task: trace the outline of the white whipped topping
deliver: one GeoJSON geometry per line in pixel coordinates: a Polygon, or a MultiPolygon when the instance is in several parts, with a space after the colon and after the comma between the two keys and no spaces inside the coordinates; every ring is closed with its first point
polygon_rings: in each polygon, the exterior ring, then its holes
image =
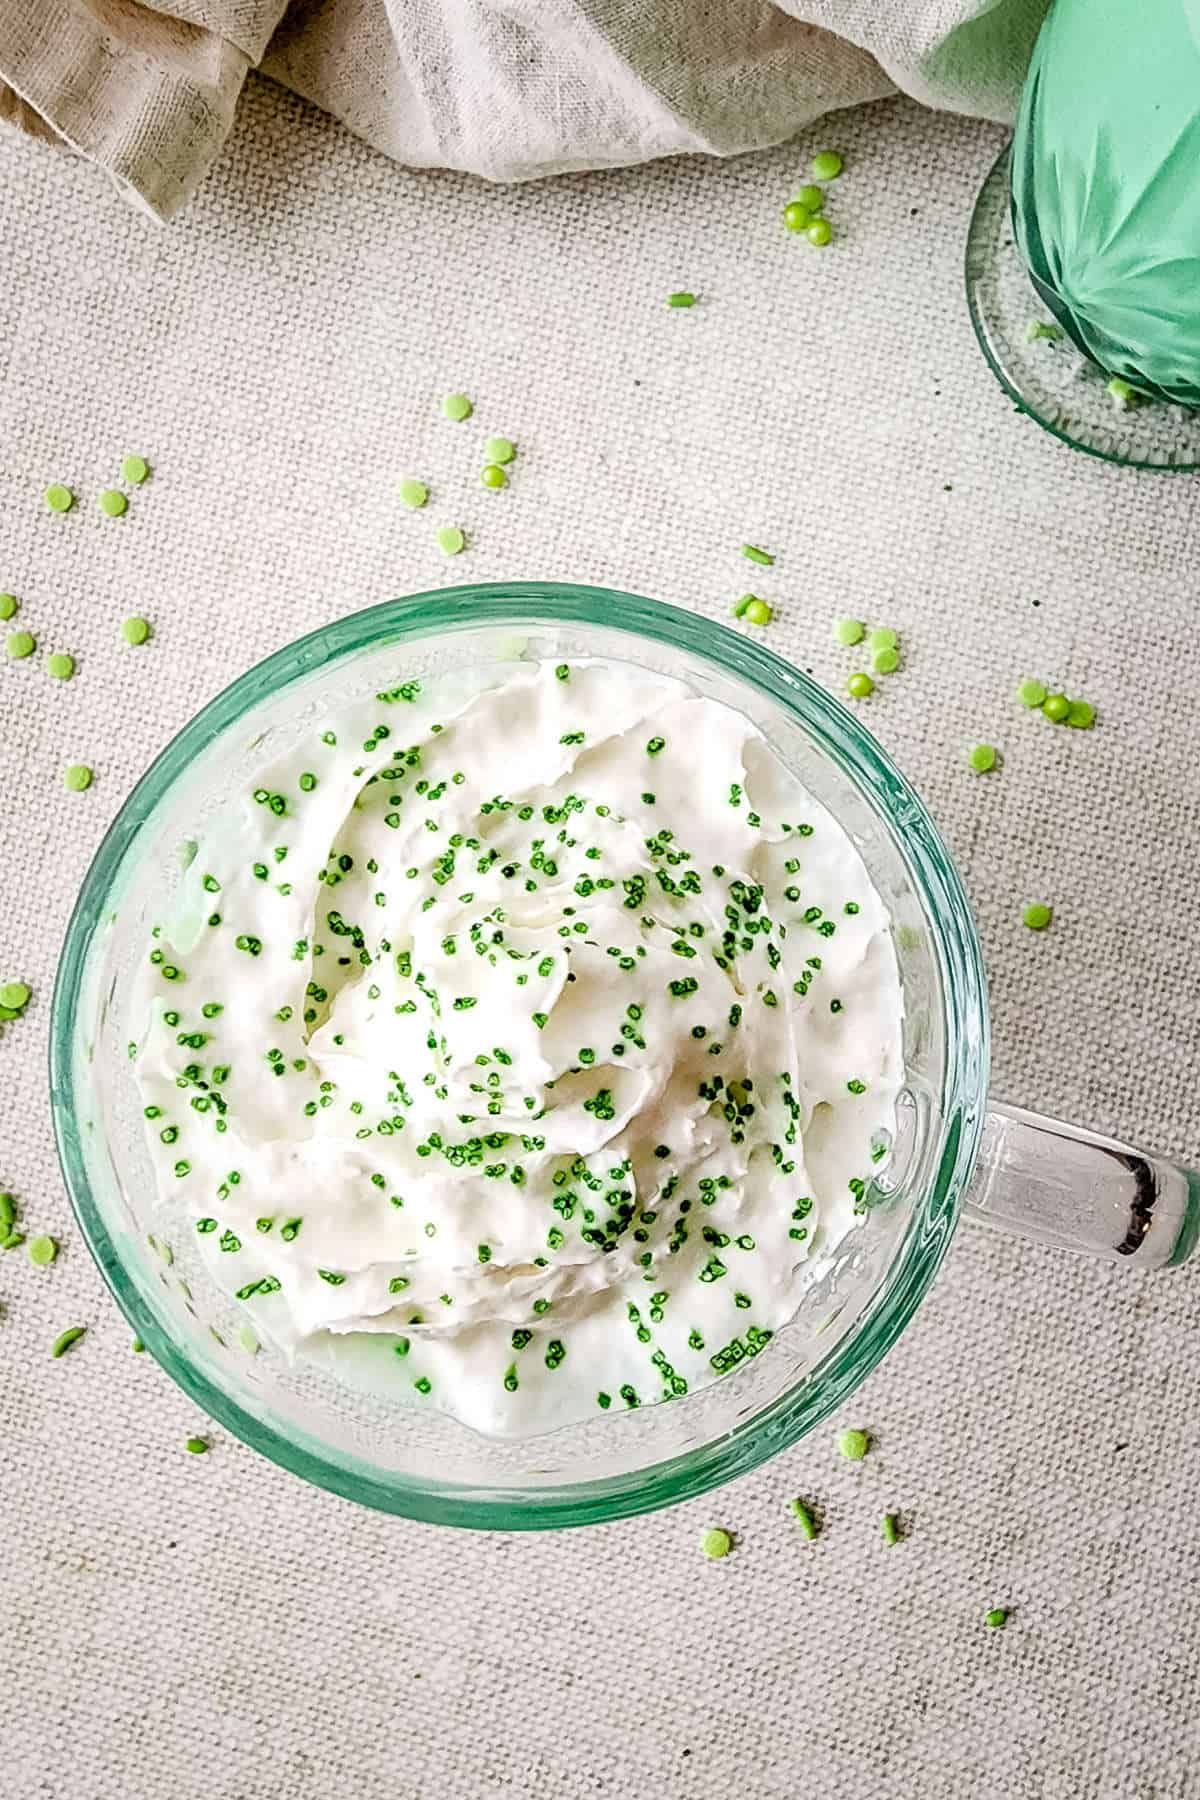
{"type": "Polygon", "coordinates": [[[278,1347],[324,1355],[348,1334],[372,1334],[388,1353],[397,1397],[446,1410],[484,1433],[522,1435],[696,1390],[768,1344],[848,1231],[891,1129],[902,1070],[900,985],[886,912],[850,839],[740,714],[667,679],[592,661],[480,675],[479,692],[439,706],[439,683],[410,682],[328,719],[299,750],[255,773],[200,842],[171,917],[158,927],[134,1008],[135,1069],[163,1198],[197,1233],[217,1278],[278,1347]]]}

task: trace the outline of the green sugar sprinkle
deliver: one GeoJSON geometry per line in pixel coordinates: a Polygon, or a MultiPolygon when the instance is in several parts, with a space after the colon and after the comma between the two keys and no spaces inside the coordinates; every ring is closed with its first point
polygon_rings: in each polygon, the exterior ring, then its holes
{"type": "Polygon", "coordinates": [[[968,753],[969,766],[977,772],[989,772],[995,768],[997,760],[997,751],[993,745],[986,743],[977,743],[971,747],[968,753]]]}
{"type": "Polygon", "coordinates": [[[893,628],[874,628],[870,633],[868,639],[868,647],[872,652],[884,650],[896,649],[898,642],[898,634],[893,628]]]}
{"type": "Polygon", "coordinates": [[[856,699],[866,698],[874,691],[875,683],[869,675],[862,671],[851,674],[846,684],[847,694],[856,699]]]}
{"type": "Polygon", "coordinates": [[[989,1610],[985,1615],[984,1623],[991,1628],[1003,1628],[1009,1616],[1009,1608],[997,1607],[989,1610]]]}
{"type": "Polygon", "coordinates": [[[787,230],[798,233],[806,231],[812,220],[813,214],[811,209],[798,200],[793,200],[783,207],[783,221],[787,230]]]}
{"type": "Polygon", "coordinates": [[[149,463],[140,455],[131,454],[124,457],[121,466],[121,476],[127,481],[135,485],[140,485],[146,480],[150,472],[149,463]]]}
{"type": "Polygon", "coordinates": [[[44,498],[47,505],[54,512],[64,514],[72,509],[74,502],[74,495],[71,489],[62,483],[52,483],[45,489],[44,498]]]}
{"type": "Polygon", "coordinates": [[[208,1439],[198,1436],[191,1436],[186,1441],[186,1449],[191,1453],[196,1455],[205,1454],[209,1449],[208,1439]]]}
{"type": "Polygon", "coordinates": [[[899,665],[899,651],[894,647],[883,647],[874,652],[872,658],[872,666],[876,673],[887,675],[896,671],[899,665]]]}
{"type": "Polygon", "coordinates": [[[1065,722],[1068,726],[1080,729],[1089,729],[1095,721],[1095,707],[1086,700],[1076,700],[1070,702],[1065,722]]]}
{"type": "Polygon", "coordinates": [[[12,1229],[16,1214],[17,1207],[16,1196],[9,1192],[0,1192],[0,1235],[5,1235],[12,1229]]]}
{"type": "Polygon", "coordinates": [[[858,1428],[849,1428],[842,1431],[837,1437],[836,1446],[840,1454],[847,1459],[853,1461],[862,1460],[867,1454],[870,1447],[870,1437],[866,1431],[858,1428]]]}
{"type": "Polygon", "coordinates": [[[681,290],[670,293],[667,298],[667,306],[673,308],[690,308],[696,304],[696,295],[689,291],[681,290]]]}
{"type": "Polygon", "coordinates": [[[93,771],[88,765],[80,764],[74,764],[67,767],[64,773],[64,784],[69,791],[76,792],[82,792],[89,788],[93,779],[93,771]]]}
{"type": "Polygon", "coordinates": [[[832,150],[825,150],[814,156],[810,165],[813,176],[817,182],[825,182],[835,179],[843,170],[844,160],[841,154],[832,150]]]}
{"type": "Polygon", "coordinates": [[[460,422],[468,418],[472,414],[473,406],[469,398],[461,392],[452,392],[444,397],[442,404],[442,412],[446,418],[456,422],[460,422]]]}
{"type": "Polygon", "coordinates": [[[6,622],[14,616],[18,609],[19,603],[16,597],[10,593],[0,593],[0,622],[6,622]]]}
{"type": "Polygon", "coordinates": [[[145,1349],[144,1343],[140,1338],[135,1336],[131,1341],[131,1351],[134,1353],[143,1353],[145,1349]]]}
{"type": "Polygon", "coordinates": [[[512,441],[506,437],[497,435],[487,438],[484,448],[485,459],[490,463],[506,465],[512,462],[516,455],[516,447],[512,441]]]}
{"type": "Polygon", "coordinates": [[[1027,904],[1023,912],[1023,922],[1028,929],[1041,931],[1048,927],[1053,917],[1053,908],[1047,903],[1036,902],[1027,904]]]}
{"type": "Polygon", "coordinates": [[[9,634],[6,640],[6,650],[9,657],[15,659],[23,659],[32,654],[36,647],[36,641],[32,634],[26,630],[20,629],[9,634]]]}
{"type": "Polygon", "coordinates": [[[1138,396],[1135,390],[1129,382],[1119,377],[1113,377],[1107,384],[1107,391],[1116,409],[1122,411],[1131,409],[1137,404],[1138,396]]]}
{"type": "Polygon", "coordinates": [[[814,215],[820,212],[824,202],[824,195],[823,190],[819,185],[807,184],[800,187],[795,196],[795,201],[814,215]]]}
{"type": "Polygon", "coordinates": [[[1028,708],[1032,709],[1041,708],[1047,697],[1047,690],[1044,684],[1035,678],[1023,678],[1019,684],[1017,690],[1017,696],[1021,703],[1028,708]]]}
{"type": "Polygon", "coordinates": [[[756,598],[753,594],[748,593],[741,596],[731,607],[731,613],[736,618],[740,618],[745,615],[752,601],[756,598]]]}
{"type": "Polygon", "coordinates": [[[15,1012],[20,1012],[28,1003],[31,996],[31,990],[28,984],[19,980],[13,980],[0,985],[0,1006],[15,1012]]]}
{"type": "Polygon", "coordinates": [[[150,626],[147,620],[139,616],[131,615],[122,622],[121,630],[123,638],[129,645],[136,646],[144,644],[150,635],[150,626]]]}
{"type": "Polygon", "coordinates": [[[99,496],[98,503],[101,510],[106,516],[114,518],[120,517],[126,512],[128,504],[126,496],[116,489],[108,489],[101,492],[99,496]]]}
{"type": "Polygon", "coordinates": [[[482,468],[480,478],[483,485],[488,488],[495,490],[499,489],[507,485],[507,476],[503,467],[496,463],[488,463],[482,468]]]}
{"type": "Polygon", "coordinates": [[[819,1528],[811,1511],[801,1498],[795,1497],[788,1504],[788,1509],[796,1520],[799,1527],[805,1538],[810,1542],[817,1537],[819,1528]]]}
{"type": "Polygon", "coordinates": [[[1062,328],[1056,324],[1037,320],[1029,320],[1025,330],[1025,338],[1027,342],[1034,342],[1043,339],[1051,341],[1060,341],[1064,335],[1062,328]]]}
{"type": "Polygon", "coordinates": [[[700,1546],[703,1555],[710,1560],[718,1560],[727,1556],[733,1548],[733,1538],[729,1532],[721,1528],[710,1528],[701,1533],[700,1546]]]}
{"type": "Polygon", "coordinates": [[[8,1250],[15,1249],[25,1242],[25,1234],[18,1230],[10,1230],[0,1241],[0,1249],[8,1250]]]}
{"type": "Polygon", "coordinates": [[[738,616],[744,617],[747,623],[759,626],[764,626],[770,623],[773,616],[772,607],[764,600],[757,597],[751,597],[746,605],[738,616]]]}
{"type": "Polygon", "coordinates": [[[883,1515],[881,1523],[882,1536],[886,1544],[893,1545],[900,1541],[899,1525],[897,1515],[890,1513],[883,1515]]]}
{"type": "Polygon", "coordinates": [[[76,666],[74,657],[67,653],[50,653],[46,659],[46,667],[48,674],[57,679],[64,680],[72,679],[76,666]]]}
{"type": "Polygon", "coordinates": [[[832,227],[825,218],[816,218],[808,225],[805,234],[809,242],[817,247],[824,247],[830,243],[832,236],[832,227]]]}
{"type": "Polygon", "coordinates": [[[1055,724],[1066,722],[1070,712],[1070,702],[1065,694],[1059,693],[1053,693],[1048,696],[1043,703],[1041,709],[1044,715],[1055,724]]]}
{"type": "Polygon", "coordinates": [[[773,566],[776,560],[774,555],[752,544],[744,543],[740,547],[742,556],[755,563],[764,566],[773,566]]]}
{"type": "Polygon", "coordinates": [[[440,549],[448,556],[456,555],[464,549],[466,541],[464,532],[458,526],[445,526],[438,529],[436,533],[436,540],[440,549]]]}
{"type": "Polygon", "coordinates": [[[87,1327],[83,1325],[75,1325],[64,1330],[56,1339],[51,1348],[51,1356],[56,1359],[62,1356],[86,1334],[87,1327]]]}
{"type": "Polygon", "coordinates": [[[833,628],[836,641],[846,647],[852,647],[861,642],[865,634],[865,626],[862,621],[847,617],[836,621],[833,628]]]}
{"type": "Polygon", "coordinates": [[[415,478],[405,477],[398,482],[397,487],[398,496],[404,505],[412,509],[419,509],[425,505],[429,497],[429,489],[425,483],[415,478]]]}
{"type": "Polygon", "coordinates": [[[31,1262],[35,1265],[41,1267],[49,1266],[56,1259],[58,1252],[58,1245],[55,1239],[47,1235],[38,1235],[29,1242],[28,1253],[31,1262]]]}

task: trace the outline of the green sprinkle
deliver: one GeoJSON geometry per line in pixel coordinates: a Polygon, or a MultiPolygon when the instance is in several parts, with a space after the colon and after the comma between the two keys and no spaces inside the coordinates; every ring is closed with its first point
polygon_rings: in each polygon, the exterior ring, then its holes
{"type": "Polygon", "coordinates": [[[760,626],[764,626],[770,623],[773,615],[772,609],[766,601],[760,598],[752,597],[739,616],[744,617],[747,623],[760,626]]]}
{"type": "Polygon", "coordinates": [[[56,1259],[58,1252],[58,1243],[49,1235],[39,1235],[31,1240],[28,1247],[28,1254],[31,1262],[36,1266],[43,1267],[48,1266],[56,1259]]]}
{"type": "Polygon", "coordinates": [[[511,463],[516,455],[516,448],[512,441],[503,436],[490,436],[484,445],[484,454],[489,463],[504,465],[511,463]]]}
{"type": "Polygon", "coordinates": [[[480,478],[484,486],[495,490],[507,485],[507,476],[503,467],[495,463],[488,463],[482,469],[480,478]]]}
{"type": "Polygon", "coordinates": [[[842,1431],[835,1442],[840,1455],[851,1461],[859,1461],[865,1457],[870,1447],[870,1436],[864,1429],[850,1428],[842,1431]]]}
{"type": "Polygon", "coordinates": [[[806,235],[809,242],[817,247],[825,247],[832,239],[832,228],[827,219],[821,218],[816,218],[807,226],[806,235]]]}
{"type": "Polygon", "coordinates": [[[795,1518],[800,1529],[807,1540],[812,1541],[817,1537],[819,1528],[812,1513],[803,1500],[797,1497],[791,1500],[788,1504],[791,1513],[795,1518]]]}
{"type": "Polygon", "coordinates": [[[971,747],[968,753],[968,761],[971,768],[978,772],[989,772],[995,768],[997,757],[997,753],[995,747],[987,743],[978,743],[971,747]]]}
{"type": "Polygon", "coordinates": [[[896,671],[899,665],[899,651],[893,647],[884,647],[875,651],[872,658],[872,666],[876,673],[887,675],[896,671]]]}
{"type": "Polygon", "coordinates": [[[696,304],[696,295],[690,291],[682,290],[671,293],[667,298],[667,306],[673,308],[690,308],[696,304]]]}
{"type": "Polygon", "coordinates": [[[1009,1616],[1009,1609],[1000,1607],[990,1609],[986,1614],[984,1622],[989,1628],[1003,1628],[1009,1616]]]}
{"type": "Polygon", "coordinates": [[[810,166],[814,178],[819,182],[826,182],[834,179],[843,171],[844,161],[840,153],[830,150],[826,150],[815,155],[810,166]]]}
{"type": "Polygon", "coordinates": [[[776,560],[774,555],[754,545],[743,543],[741,547],[741,554],[750,561],[763,566],[773,566],[776,560]]]}
{"type": "Polygon", "coordinates": [[[204,1437],[194,1436],[186,1439],[186,1448],[190,1453],[198,1455],[207,1453],[210,1444],[204,1437]]]}
{"type": "Polygon", "coordinates": [[[896,648],[898,643],[898,634],[893,628],[876,628],[869,633],[868,646],[870,650],[875,651],[896,648]]]}
{"type": "Polygon", "coordinates": [[[17,980],[6,982],[0,986],[0,1005],[15,1012],[20,1012],[27,1005],[31,995],[31,989],[25,982],[17,980]]]}
{"type": "Polygon", "coordinates": [[[733,1547],[733,1539],[729,1532],[720,1528],[709,1528],[701,1534],[700,1547],[704,1556],[711,1560],[719,1560],[728,1555],[733,1547]]]}
{"type": "Polygon", "coordinates": [[[46,659],[46,670],[55,679],[68,680],[74,675],[76,664],[72,655],[65,653],[50,653],[46,659]]]}
{"type": "Polygon", "coordinates": [[[1037,320],[1030,320],[1027,325],[1025,331],[1025,338],[1027,342],[1034,342],[1043,339],[1054,341],[1060,341],[1064,335],[1062,328],[1056,324],[1037,320]]]}
{"type": "Polygon", "coordinates": [[[800,188],[795,197],[795,201],[814,215],[820,211],[824,201],[824,194],[822,188],[808,183],[800,188]]]}
{"type": "Polygon", "coordinates": [[[1071,701],[1065,723],[1069,726],[1079,729],[1088,729],[1093,725],[1095,718],[1095,709],[1093,705],[1085,700],[1071,701]]]}
{"type": "Polygon", "coordinates": [[[102,512],[107,516],[113,518],[118,518],[126,512],[128,503],[126,497],[119,490],[113,489],[103,490],[99,497],[98,503],[102,512]]]}
{"type": "Polygon", "coordinates": [[[1025,678],[1018,684],[1017,695],[1022,704],[1028,708],[1032,709],[1041,707],[1047,698],[1047,690],[1044,684],[1035,678],[1025,678]]]}
{"type": "Polygon", "coordinates": [[[13,632],[6,638],[6,651],[10,658],[21,659],[28,657],[36,647],[36,640],[30,632],[22,629],[13,632]]]}
{"type": "Polygon", "coordinates": [[[882,1536],[888,1545],[893,1545],[900,1541],[900,1534],[897,1516],[891,1513],[883,1515],[881,1523],[882,1536]]]}
{"type": "Polygon", "coordinates": [[[731,613],[736,618],[742,618],[756,597],[752,594],[748,593],[741,596],[731,607],[731,613]]]}
{"type": "Polygon", "coordinates": [[[129,644],[135,646],[145,644],[150,634],[150,626],[147,620],[139,616],[133,615],[126,618],[122,623],[121,629],[124,640],[129,644]]]}
{"type": "Polygon", "coordinates": [[[16,1248],[25,1242],[25,1234],[17,1230],[9,1230],[5,1236],[0,1240],[0,1249],[9,1250],[16,1248]]]}
{"type": "Polygon", "coordinates": [[[836,621],[834,625],[834,637],[839,644],[848,647],[854,646],[861,642],[865,634],[865,626],[860,620],[849,618],[843,618],[836,621]]]}
{"type": "Polygon", "coordinates": [[[0,593],[0,622],[6,622],[14,616],[18,609],[19,603],[16,597],[10,593],[0,593]]]}
{"type": "Polygon", "coordinates": [[[59,1358],[86,1334],[87,1326],[77,1325],[68,1328],[62,1332],[54,1342],[51,1348],[51,1354],[53,1358],[59,1358]]]}
{"type": "Polygon", "coordinates": [[[1044,715],[1054,723],[1064,723],[1069,716],[1071,703],[1063,693],[1055,693],[1048,696],[1042,705],[1041,709],[1044,715]]]}
{"type": "Polygon", "coordinates": [[[440,549],[448,556],[458,555],[464,548],[466,540],[463,530],[456,526],[445,526],[438,529],[436,533],[436,540],[440,549]]]}
{"type": "Polygon", "coordinates": [[[812,219],[812,211],[798,200],[794,200],[783,207],[783,221],[787,230],[796,233],[806,231],[812,219]]]}
{"type": "Polygon", "coordinates": [[[45,489],[44,498],[48,507],[56,513],[67,513],[74,504],[74,495],[70,488],[60,483],[52,483],[45,489]]]}
{"type": "Polygon", "coordinates": [[[404,505],[412,509],[419,509],[425,505],[429,497],[429,490],[426,484],[415,478],[407,477],[400,480],[397,486],[398,496],[404,505]]]}
{"type": "Polygon", "coordinates": [[[1028,929],[1041,931],[1050,925],[1053,917],[1053,909],[1049,904],[1038,902],[1027,904],[1023,912],[1023,922],[1028,929]]]}
{"type": "Polygon", "coordinates": [[[869,675],[862,671],[851,674],[846,685],[848,694],[852,697],[858,699],[868,697],[874,690],[875,684],[869,675]]]}
{"type": "Polygon", "coordinates": [[[76,792],[82,792],[89,788],[93,779],[93,771],[89,766],[82,764],[69,765],[64,774],[64,784],[69,791],[76,792]]]}
{"type": "Polygon", "coordinates": [[[442,402],[442,412],[446,418],[456,422],[460,422],[468,418],[473,410],[472,402],[464,393],[454,392],[446,395],[442,402]]]}
{"type": "Polygon", "coordinates": [[[140,485],[146,480],[150,472],[149,464],[142,456],[131,454],[124,458],[121,465],[121,476],[127,481],[135,485],[140,485]]]}
{"type": "Polygon", "coordinates": [[[12,1229],[16,1214],[17,1207],[16,1196],[11,1193],[3,1192],[0,1196],[0,1235],[5,1235],[12,1229]]]}
{"type": "Polygon", "coordinates": [[[135,1336],[131,1341],[131,1349],[133,1353],[143,1353],[145,1349],[144,1343],[140,1338],[135,1336]]]}
{"type": "Polygon", "coordinates": [[[1107,384],[1107,391],[1111,398],[1115,408],[1120,411],[1128,410],[1136,405],[1138,396],[1129,382],[1118,377],[1113,377],[1107,384]]]}

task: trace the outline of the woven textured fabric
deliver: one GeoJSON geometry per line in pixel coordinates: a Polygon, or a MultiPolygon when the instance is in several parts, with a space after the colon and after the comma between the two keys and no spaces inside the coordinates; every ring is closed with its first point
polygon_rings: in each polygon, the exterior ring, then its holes
{"type": "Polygon", "coordinates": [[[672,154],[705,151],[723,155],[782,142],[829,109],[878,98],[896,87],[932,104],[995,119],[1012,117],[1045,0],[788,0],[723,0],[701,7],[682,0],[336,0],[0,0],[0,117],[67,142],[109,171],[129,194],[166,219],[188,200],[223,147],[251,63],[331,112],[372,145],[411,166],[454,168],[502,181],[633,164],[672,154]]]}
{"type": "Polygon", "coordinates": [[[998,1094],[1194,1158],[1200,1150],[1200,937],[1196,925],[1195,487],[1185,478],[1139,477],[1069,453],[1010,410],[974,347],[960,286],[965,220],[999,133],[891,101],[822,129],[847,155],[831,204],[839,241],[822,254],[784,234],[778,209],[819,140],[718,164],[685,158],[630,172],[491,191],[461,176],[407,174],[281,89],[251,78],[225,159],[170,234],[127,206],[99,175],[14,138],[0,185],[0,577],[43,649],[77,654],[73,683],[0,657],[0,970],[35,986],[28,1015],[0,1035],[0,1180],[64,1249],[50,1270],[0,1255],[4,1800],[645,1800],[797,1800],[1182,1800],[1196,1793],[1195,1345],[1200,1296],[1193,1270],[1143,1277],[963,1229],[913,1326],[838,1420],[727,1490],[648,1519],[541,1539],[443,1532],[376,1515],[311,1489],[215,1430],[208,1457],[183,1449],[205,1420],[130,1338],[74,1228],[52,1152],[43,1077],[51,982],[74,891],[128,787],[183,720],[255,658],[343,611],[440,582],[552,575],[648,592],[719,618],[750,584],[776,603],[768,643],[833,685],[854,667],[829,630],[843,612],[898,628],[905,660],[862,713],[928,798],[974,895],[991,973],[998,1094]],[[1056,730],[1012,697],[1024,673],[1059,682],[1099,706],[1094,732],[1056,730]],[[155,473],[116,522],[95,507],[127,450],[146,455],[155,473]],[[490,430],[520,444],[509,489],[483,491],[477,465],[490,430]],[[783,1508],[799,1492],[824,1510],[823,1539],[804,1544],[783,1508]],[[853,1467],[833,1454],[834,1428],[869,1427],[878,1450],[853,1467]],[[696,1540],[708,1523],[737,1533],[736,1554],[708,1565],[696,1540]],[[405,472],[430,481],[430,508],[406,513],[392,488],[405,472]],[[432,532],[453,519],[471,532],[468,554],[446,562],[432,532]],[[977,737],[1000,745],[1004,767],[981,778],[963,760],[977,737]],[[441,418],[439,396],[462,387],[477,405],[465,426],[441,418]],[[1048,933],[1024,931],[1019,907],[1037,897],[1058,908],[1048,933]],[[76,489],[77,512],[51,515],[40,493],[55,478],[76,489]],[[130,611],[153,619],[152,643],[131,650],[117,628],[130,611]],[[78,1320],[90,1333],[60,1362],[47,1353],[59,1329],[78,1320]],[[63,791],[64,762],[95,764],[90,793],[63,791]],[[774,569],[752,569],[737,554],[747,539],[779,552],[774,569]],[[878,1518],[894,1508],[908,1536],[886,1548],[878,1518]],[[689,313],[663,303],[684,284],[702,297],[689,313]],[[1015,1608],[1003,1632],[982,1625],[991,1604],[1015,1608]]]}

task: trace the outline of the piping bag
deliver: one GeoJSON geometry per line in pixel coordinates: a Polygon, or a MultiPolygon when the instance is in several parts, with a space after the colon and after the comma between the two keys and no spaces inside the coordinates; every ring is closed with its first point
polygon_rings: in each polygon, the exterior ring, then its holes
{"type": "Polygon", "coordinates": [[[1200,0],[1056,0],[1040,33],[1025,86],[1013,145],[1012,216],[1016,241],[1040,297],[1079,349],[1105,372],[1161,399],[1200,408],[1200,0]]]}

